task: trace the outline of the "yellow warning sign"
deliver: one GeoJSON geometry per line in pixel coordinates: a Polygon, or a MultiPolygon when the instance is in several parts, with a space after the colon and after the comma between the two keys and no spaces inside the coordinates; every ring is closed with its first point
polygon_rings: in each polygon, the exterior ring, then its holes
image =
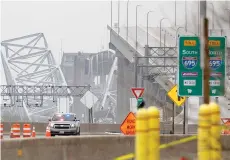
{"type": "Polygon", "coordinates": [[[177,86],[176,84],[173,88],[172,86],[172,89],[168,91],[167,95],[168,95],[171,100],[178,106],[179,106],[183,105],[186,99],[186,97],[179,97],[177,91],[177,86]]]}
{"type": "Polygon", "coordinates": [[[128,135],[135,135],[135,122],[136,118],[134,114],[135,113],[130,112],[127,116],[123,122],[120,127],[120,131],[121,130],[123,134],[128,135]]]}

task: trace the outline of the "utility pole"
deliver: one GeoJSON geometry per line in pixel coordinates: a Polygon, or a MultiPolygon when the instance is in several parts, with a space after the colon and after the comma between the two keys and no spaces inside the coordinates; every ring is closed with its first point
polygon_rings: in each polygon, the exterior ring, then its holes
{"type": "Polygon", "coordinates": [[[205,52],[207,52],[208,47],[206,41],[207,43],[207,39],[204,38],[209,38],[204,36],[208,36],[205,29],[209,26],[207,25],[208,22],[206,12],[207,7],[206,5],[206,1],[200,1],[200,25],[200,37],[201,49],[200,47],[201,55],[201,68],[204,69],[204,89],[203,87],[204,94],[203,101],[201,97],[200,100],[200,105],[204,103],[208,104],[209,102],[209,82],[208,84],[209,78],[209,74],[208,76],[209,70],[209,66],[207,67],[204,62],[204,60],[208,61],[209,56],[207,56],[205,52]],[[206,28],[204,28],[205,26],[206,28]]]}

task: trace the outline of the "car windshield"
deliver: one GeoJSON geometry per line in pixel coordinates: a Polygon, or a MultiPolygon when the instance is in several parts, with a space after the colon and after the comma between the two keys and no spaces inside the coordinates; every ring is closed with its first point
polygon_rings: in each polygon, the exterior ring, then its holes
{"type": "Polygon", "coordinates": [[[74,121],[75,118],[74,115],[70,114],[56,114],[52,117],[52,121],[74,121]]]}

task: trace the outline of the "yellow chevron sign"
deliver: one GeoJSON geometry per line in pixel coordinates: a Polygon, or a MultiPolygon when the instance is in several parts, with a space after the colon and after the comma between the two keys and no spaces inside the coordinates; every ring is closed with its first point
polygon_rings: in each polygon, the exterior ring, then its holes
{"type": "Polygon", "coordinates": [[[172,89],[168,91],[167,95],[168,95],[171,100],[178,106],[179,106],[183,105],[186,99],[186,97],[179,97],[177,91],[177,86],[176,84],[173,88],[172,86],[172,89]]]}

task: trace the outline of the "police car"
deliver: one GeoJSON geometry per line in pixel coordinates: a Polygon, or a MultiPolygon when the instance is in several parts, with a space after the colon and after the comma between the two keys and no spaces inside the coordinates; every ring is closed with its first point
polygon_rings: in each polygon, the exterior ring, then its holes
{"type": "Polygon", "coordinates": [[[55,113],[52,118],[49,119],[49,125],[51,136],[60,135],[80,135],[80,120],[77,119],[76,114],[72,113],[55,113]]]}

